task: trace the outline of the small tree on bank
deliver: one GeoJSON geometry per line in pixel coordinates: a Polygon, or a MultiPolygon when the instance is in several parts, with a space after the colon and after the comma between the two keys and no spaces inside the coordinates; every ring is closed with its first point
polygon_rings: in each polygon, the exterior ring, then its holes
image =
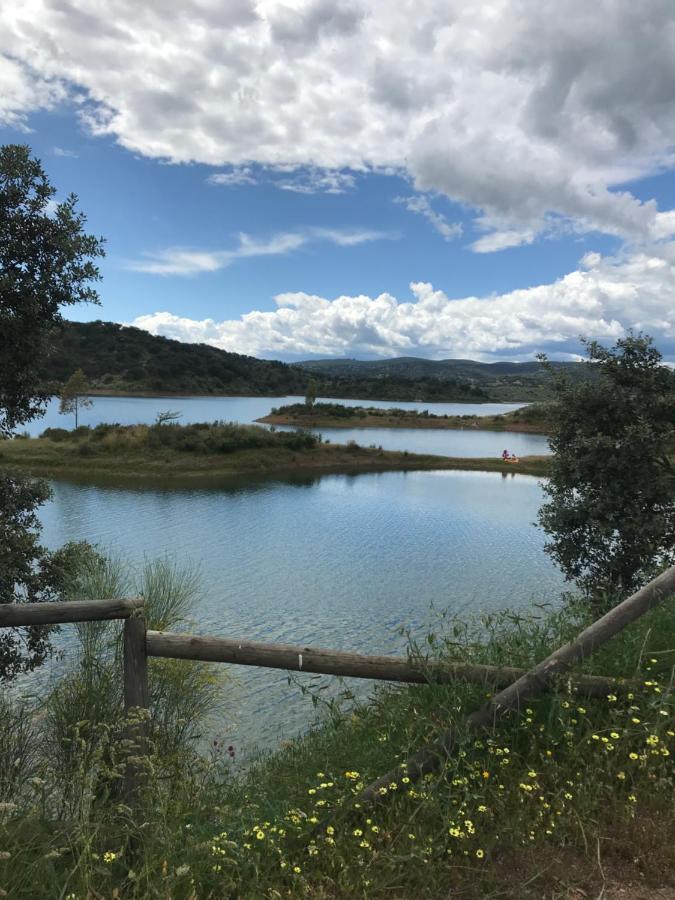
{"type": "Polygon", "coordinates": [[[60,414],[74,414],[75,418],[75,428],[78,428],[78,415],[80,410],[93,407],[93,402],[88,395],[89,388],[83,371],[79,368],[70,378],[63,387],[61,391],[59,410],[60,414]]]}
{"type": "Polygon", "coordinates": [[[668,455],[675,437],[675,373],[662,365],[662,358],[648,336],[630,334],[609,350],[596,342],[585,343],[594,378],[575,384],[563,374],[553,373],[554,402],[550,413],[550,442],[553,453],[549,481],[543,486],[549,500],[539,512],[539,522],[550,537],[546,549],[568,578],[575,581],[599,607],[627,594],[654,575],[660,566],[675,561],[675,472],[668,455]]]}
{"type": "Polygon", "coordinates": [[[310,408],[312,408],[316,402],[318,385],[316,379],[312,377],[310,377],[307,384],[305,400],[305,405],[310,408]]]}

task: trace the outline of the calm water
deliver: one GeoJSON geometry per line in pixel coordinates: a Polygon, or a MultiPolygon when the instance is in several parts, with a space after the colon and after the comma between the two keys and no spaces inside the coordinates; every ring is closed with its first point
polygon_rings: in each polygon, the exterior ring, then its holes
{"type": "MultiPolygon", "coordinates": [[[[533,525],[542,496],[538,480],[522,476],[452,471],[372,474],[275,481],[236,480],[225,486],[197,489],[135,489],[54,483],[54,499],[43,509],[44,537],[49,546],[86,538],[122,555],[133,564],[165,554],[201,567],[203,594],[194,612],[195,630],[223,635],[376,652],[399,652],[405,645],[396,630],[403,625],[423,634],[433,606],[461,615],[508,606],[526,608],[534,601],[555,600],[563,582],[542,551],[543,536],[533,525]]],[[[297,732],[313,717],[312,707],[295,686],[288,688],[286,674],[237,667],[235,685],[229,689],[231,705],[219,732],[244,753],[256,743],[271,745],[297,732]]]]}
{"type": "MultiPolygon", "coordinates": [[[[321,433],[334,443],[345,443],[352,440],[365,446],[373,444],[385,449],[466,457],[499,456],[505,447],[518,456],[549,453],[547,438],[541,435],[525,434],[502,434],[474,429],[460,430],[443,430],[358,428],[340,429],[321,429],[321,433]]],[[[153,423],[158,412],[169,409],[182,412],[181,423],[204,422],[223,420],[248,424],[269,413],[272,407],[304,401],[302,397],[266,398],[252,397],[125,398],[96,397],[92,408],[81,411],[80,424],[95,425],[102,422],[125,424],[153,423]]],[[[346,405],[370,405],[382,408],[394,406],[412,410],[427,410],[438,415],[491,415],[519,408],[523,404],[476,404],[341,400],[330,400],[346,405]]],[[[58,400],[52,400],[43,419],[31,423],[28,429],[31,434],[37,435],[47,427],[73,427],[73,417],[58,415],[58,400]]]]}

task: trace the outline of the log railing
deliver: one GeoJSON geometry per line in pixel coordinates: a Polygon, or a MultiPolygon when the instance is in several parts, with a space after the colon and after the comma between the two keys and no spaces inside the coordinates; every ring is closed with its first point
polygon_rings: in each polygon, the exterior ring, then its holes
{"type": "MultiPolygon", "coordinates": [[[[163,657],[273,668],[294,671],[409,683],[449,683],[458,679],[501,688],[484,707],[467,717],[468,725],[475,728],[492,728],[498,719],[523,702],[553,687],[571,666],[587,658],[608,640],[653,607],[675,594],[675,570],[673,566],[584,630],[574,641],[560,648],[530,670],[457,662],[442,662],[423,659],[366,655],[309,647],[276,644],[146,630],[143,598],[134,598],[68,602],[0,605],[0,628],[123,619],[124,705],[127,716],[149,707],[148,657],[163,657]]],[[[454,732],[448,731],[398,768],[368,787],[358,799],[363,803],[377,801],[379,784],[405,777],[412,780],[431,770],[452,752],[456,743],[454,732]]],[[[599,696],[631,690],[631,682],[594,676],[581,676],[565,682],[574,692],[588,696],[599,696]]],[[[130,761],[125,782],[128,794],[135,795],[140,775],[130,761]]],[[[129,728],[129,736],[138,742],[145,738],[141,716],[129,728]]]]}

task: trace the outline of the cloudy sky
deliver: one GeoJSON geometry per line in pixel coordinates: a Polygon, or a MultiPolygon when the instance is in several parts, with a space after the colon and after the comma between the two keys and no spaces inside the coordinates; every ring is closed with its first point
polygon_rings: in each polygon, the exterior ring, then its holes
{"type": "Polygon", "coordinates": [[[420,356],[529,359],[541,348],[561,359],[579,352],[579,335],[613,341],[631,327],[652,333],[667,359],[675,361],[675,7],[672,0],[287,0],[106,0],[7,0],[0,8],[0,142],[29,142],[62,195],[75,190],[93,231],[108,238],[101,309],[82,309],[77,316],[132,323],[156,333],[261,356],[293,360],[315,356],[420,356]]]}

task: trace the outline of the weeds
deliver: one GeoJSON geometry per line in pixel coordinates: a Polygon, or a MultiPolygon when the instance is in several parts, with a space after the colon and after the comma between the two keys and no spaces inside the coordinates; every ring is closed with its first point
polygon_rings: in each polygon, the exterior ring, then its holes
{"type": "MultiPolygon", "coordinates": [[[[68,778],[63,778],[63,760],[44,761],[46,720],[40,721],[34,738],[42,754],[37,778],[26,771],[14,807],[2,806],[0,884],[11,897],[80,898],[95,896],[183,898],[260,897],[419,897],[564,896],[564,885],[592,886],[593,879],[617,866],[648,883],[663,885],[673,873],[672,823],[674,730],[672,678],[674,658],[675,611],[671,605],[646,615],[584,665],[597,674],[634,677],[640,686],[626,696],[584,700],[567,692],[564,686],[515,713],[495,731],[477,735],[462,731],[466,715],[483,701],[490,687],[466,684],[380,687],[368,702],[331,706],[310,733],[253,762],[243,774],[234,771],[224,747],[213,744],[209,753],[196,753],[198,735],[217,690],[192,662],[154,670],[152,736],[140,814],[125,807],[117,790],[122,756],[117,739],[118,719],[93,707],[90,721],[72,721],[68,778]],[[362,787],[450,725],[461,734],[457,753],[419,783],[384,787],[380,803],[372,808],[352,807],[362,787]]],[[[504,613],[469,623],[443,622],[423,646],[411,645],[411,656],[527,666],[587,625],[587,613],[570,600],[561,610],[542,610],[530,617],[504,613]]],[[[167,612],[169,573],[153,570],[146,576],[167,621],[189,609],[183,600],[167,612]]]]}

